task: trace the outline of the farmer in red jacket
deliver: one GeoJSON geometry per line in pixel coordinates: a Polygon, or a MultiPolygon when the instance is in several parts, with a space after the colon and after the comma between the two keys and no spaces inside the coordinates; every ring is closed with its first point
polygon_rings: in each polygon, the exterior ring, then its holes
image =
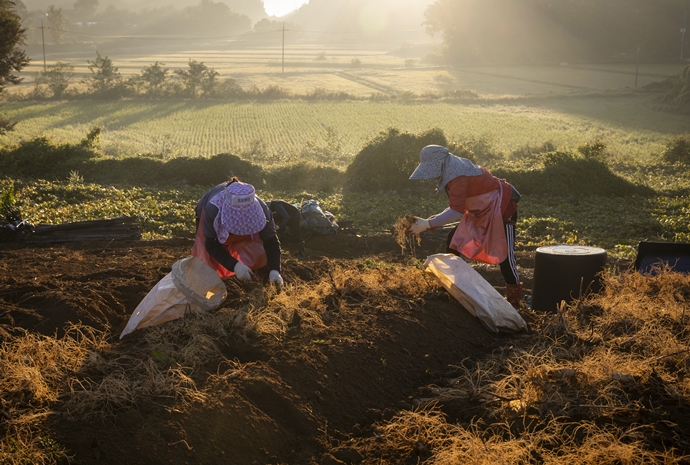
{"type": "Polygon", "coordinates": [[[475,165],[471,160],[455,156],[444,146],[430,145],[423,148],[420,154],[420,163],[409,178],[413,180],[438,179],[438,191],[444,190],[449,198],[449,208],[427,219],[417,218],[409,231],[415,234],[461,220],[460,223],[448,234],[447,252],[490,264],[500,264],[501,272],[506,282],[506,297],[513,307],[518,308],[522,295],[522,284],[519,279],[514,253],[515,225],[517,218],[519,194],[512,185],[502,179],[497,178],[484,168],[475,165]]]}

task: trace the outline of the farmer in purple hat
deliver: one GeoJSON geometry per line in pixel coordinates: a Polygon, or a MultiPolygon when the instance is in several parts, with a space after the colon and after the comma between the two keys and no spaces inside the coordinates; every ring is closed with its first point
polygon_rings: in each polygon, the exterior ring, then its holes
{"type": "Polygon", "coordinates": [[[239,280],[251,280],[254,276],[253,271],[267,266],[269,273],[269,281],[280,289],[284,284],[280,273],[281,267],[281,249],[271,212],[265,203],[255,195],[255,190],[252,185],[240,182],[237,178],[233,178],[228,182],[219,184],[204,194],[196,208],[197,231],[192,254],[216,270],[219,276],[223,278],[235,275],[239,280]]]}
{"type": "Polygon", "coordinates": [[[516,264],[514,252],[515,229],[520,195],[514,187],[503,179],[497,178],[484,168],[475,165],[471,160],[452,155],[446,147],[435,145],[430,145],[423,148],[420,154],[420,163],[409,178],[413,180],[437,179],[438,183],[438,191],[444,190],[449,198],[449,207],[442,212],[427,219],[417,218],[409,231],[415,234],[461,220],[450,232],[447,241],[447,252],[490,264],[500,264],[501,272],[506,282],[506,299],[517,309],[522,296],[522,286],[516,264]]]}

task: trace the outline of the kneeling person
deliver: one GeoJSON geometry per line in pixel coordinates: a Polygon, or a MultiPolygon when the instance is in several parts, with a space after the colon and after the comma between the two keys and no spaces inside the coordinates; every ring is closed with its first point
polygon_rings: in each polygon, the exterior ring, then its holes
{"type": "Polygon", "coordinates": [[[269,269],[269,281],[280,288],[284,284],[280,273],[281,267],[281,250],[272,215],[267,205],[255,195],[255,190],[252,185],[241,182],[233,177],[229,182],[219,184],[205,193],[196,207],[196,219],[197,231],[192,254],[203,261],[216,271],[221,278],[236,275],[239,280],[248,280],[253,278],[253,271],[265,267],[269,269]]]}

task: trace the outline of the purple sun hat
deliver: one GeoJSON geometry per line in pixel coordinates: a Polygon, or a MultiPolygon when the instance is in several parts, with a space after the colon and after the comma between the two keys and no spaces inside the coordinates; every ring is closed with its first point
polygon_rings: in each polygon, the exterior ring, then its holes
{"type": "Polygon", "coordinates": [[[214,221],[214,228],[218,236],[219,242],[224,243],[229,234],[238,235],[250,235],[259,232],[265,227],[267,220],[262,207],[255,194],[255,190],[252,185],[240,182],[233,182],[212,199],[211,203],[220,209],[214,221]]]}

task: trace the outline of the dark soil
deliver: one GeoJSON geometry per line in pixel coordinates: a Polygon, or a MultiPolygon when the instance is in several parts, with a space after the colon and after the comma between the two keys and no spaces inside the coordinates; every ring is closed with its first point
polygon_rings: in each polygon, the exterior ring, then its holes
{"type": "MultiPolygon", "coordinates": [[[[462,362],[480,357],[524,334],[508,336],[491,334],[440,287],[412,301],[402,296],[334,296],[328,307],[331,316],[326,327],[311,327],[294,322],[285,337],[263,336],[248,340],[228,338],[221,354],[227,359],[252,364],[252,376],[239,380],[209,381],[208,374],[224,371],[210,360],[208,372],[194,376],[200,387],[215,394],[180,411],[172,401],[150,401],[102,421],[75,421],[57,404],[47,426],[50,434],[74,456],[70,463],[137,464],[280,464],[328,463],[335,449],[342,463],[359,463],[357,452],[339,446],[352,437],[371,435],[371,424],[391,417],[401,409],[412,409],[428,396],[428,385],[442,384],[462,362]]],[[[189,255],[192,244],[187,238],[161,241],[78,243],[50,246],[3,245],[0,249],[0,338],[10,340],[24,330],[60,337],[69,323],[79,323],[111,332],[114,343],[134,349],[141,341],[141,329],[119,342],[117,336],[140,301],[155,284],[171,270],[172,263],[189,255]]],[[[288,282],[314,282],[335,265],[364,267],[368,263],[401,263],[416,271],[391,236],[363,237],[342,235],[311,238],[307,244],[307,260],[297,262],[290,253],[291,245],[287,243],[283,274],[288,282]]],[[[530,290],[534,251],[519,251],[517,255],[526,291],[530,290]]],[[[430,239],[415,251],[418,259],[443,250],[443,240],[430,239]]],[[[478,271],[502,292],[502,280],[498,267],[477,266],[478,271]]],[[[461,407],[455,411],[456,420],[463,420],[461,407]]]]}

